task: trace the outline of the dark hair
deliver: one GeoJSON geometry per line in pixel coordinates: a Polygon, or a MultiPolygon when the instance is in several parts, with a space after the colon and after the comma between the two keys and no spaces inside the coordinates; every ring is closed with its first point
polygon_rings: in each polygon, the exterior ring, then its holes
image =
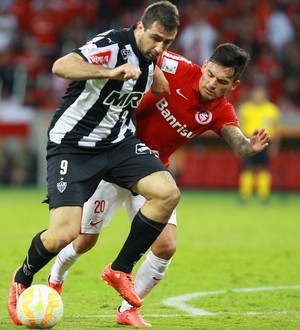
{"type": "Polygon", "coordinates": [[[228,43],[223,43],[218,46],[213,52],[209,59],[209,61],[213,62],[225,67],[234,69],[234,80],[238,80],[240,78],[248,64],[250,60],[250,55],[246,51],[234,44],[228,43]]]}
{"type": "Polygon", "coordinates": [[[178,31],[180,23],[179,20],[179,11],[175,5],[168,1],[160,1],[152,4],[148,6],[145,10],[141,20],[146,31],[154,22],[158,22],[167,32],[173,32],[178,31]]]}

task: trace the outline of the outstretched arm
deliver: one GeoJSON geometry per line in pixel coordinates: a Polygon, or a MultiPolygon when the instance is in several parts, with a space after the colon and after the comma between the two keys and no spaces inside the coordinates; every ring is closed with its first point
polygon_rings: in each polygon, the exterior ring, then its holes
{"type": "Polygon", "coordinates": [[[139,78],[141,71],[130,63],[126,63],[120,66],[113,69],[105,68],[100,65],[96,65],[86,62],[79,54],[71,53],[57,60],[56,60],[52,68],[52,73],[58,76],[66,79],[75,80],[100,79],[112,79],[117,80],[126,81],[132,78],[135,80],[139,78]]]}
{"type": "Polygon", "coordinates": [[[238,155],[245,157],[251,156],[263,150],[268,146],[268,142],[270,138],[270,136],[267,130],[263,128],[264,129],[255,129],[251,135],[249,139],[245,137],[241,130],[235,126],[224,126],[221,130],[222,135],[226,141],[238,155]]]}

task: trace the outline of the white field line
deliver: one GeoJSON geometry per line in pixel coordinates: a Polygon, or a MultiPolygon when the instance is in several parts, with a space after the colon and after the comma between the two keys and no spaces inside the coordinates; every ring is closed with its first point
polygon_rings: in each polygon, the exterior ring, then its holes
{"type": "MultiPolygon", "coordinates": [[[[172,307],[178,310],[185,312],[191,316],[199,317],[200,316],[214,316],[227,314],[232,315],[257,315],[284,314],[289,315],[296,314],[300,314],[300,312],[292,311],[284,311],[278,312],[274,311],[270,312],[252,312],[250,311],[242,313],[232,312],[209,312],[202,309],[195,308],[184,303],[198,297],[202,297],[210,295],[221,294],[225,294],[231,292],[235,292],[240,293],[247,292],[268,291],[283,290],[300,289],[300,285],[294,285],[292,286],[263,287],[251,288],[243,288],[237,289],[225,290],[202,292],[197,292],[166,298],[162,303],[168,307],[172,307]]],[[[86,318],[84,319],[97,318],[103,319],[110,318],[115,318],[115,314],[109,315],[98,314],[92,315],[78,315],[66,316],[65,319],[72,318],[86,318]]],[[[143,314],[144,317],[163,318],[170,318],[182,316],[182,314],[143,314]]],[[[9,319],[9,316],[0,315],[0,319],[9,319]]]]}
{"type": "Polygon", "coordinates": [[[167,306],[172,307],[178,310],[184,311],[190,315],[199,316],[208,316],[228,314],[243,314],[247,315],[268,314],[288,314],[291,313],[287,311],[279,312],[250,312],[252,311],[242,313],[220,312],[210,312],[203,309],[197,308],[191,306],[185,303],[195,298],[219,294],[225,294],[231,292],[241,293],[246,292],[268,291],[283,290],[300,289],[300,285],[294,285],[292,286],[281,286],[273,287],[275,286],[268,287],[246,288],[226,290],[215,291],[203,292],[195,292],[167,298],[167,299],[162,302],[167,306]]]}

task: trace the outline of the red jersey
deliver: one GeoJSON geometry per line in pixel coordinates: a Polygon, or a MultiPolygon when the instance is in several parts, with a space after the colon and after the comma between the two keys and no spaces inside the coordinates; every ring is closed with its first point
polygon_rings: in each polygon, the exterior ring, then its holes
{"type": "Polygon", "coordinates": [[[233,106],[224,96],[216,99],[210,102],[200,103],[199,82],[202,72],[201,67],[193,63],[180,55],[166,51],[159,58],[157,64],[164,73],[169,83],[170,90],[171,94],[163,94],[155,98],[150,90],[142,100],[137,109],[137,129],[139,138],[150,148],[159,151],[160,158],[166,167],[169,165],[169,158],[178,148],[207,131],[212,130],[221,137],[220,129],[225,125],[231,125],[239,127],[238,120],[233,106]]]}

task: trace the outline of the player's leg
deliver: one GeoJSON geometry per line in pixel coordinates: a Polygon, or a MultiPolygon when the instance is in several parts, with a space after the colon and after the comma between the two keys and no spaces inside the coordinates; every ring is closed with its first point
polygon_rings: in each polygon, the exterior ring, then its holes
{"type": "Polygon", "coordinates": [[[255,156],[243,158],[243,167],[239,177],[239,197],[241,202],[243,203],[247,203],[252,196],[253,194],[255,180],[255,176],[253,171],[253,167],[255,162],[255,159],[257,155],[253,155],[255,156]]]}
{"type": "Polygon", "coordinates": [[[141,307],[141,300],[134,291],[131,283],[132,269],[134,265],[150,247],[161,232],[165,226],[179,200],[179,191],[170,173],[166,171],[160,171],[146,177],[139,181],[134,188],[137,193],[141,192],[146,199],[145,203],[133,219],[130,232],[119,254],[113,263],[105,268],[102,273],[102,279],[104,280],[118,291],[124,299],[125,299],[132,305],[136,307],[141,307]]]}
{"type": "Polygon", "coordinates": [[[264,150],[263,152],[259,154],[259,156],[257,160],[256,169],[256,183],[257,195],[260,201],[263,203],[267,202],[269,200],[271,192],[271,188],[272,180],[271,174],[268,168],[269,160],[269,155],[268,150],[264,150]]]}
{"type": "MultiPolygon", "coordinates": [[[[139,268],[134,283],[135,291],[141,299],[145,298],[152,290],[163,278],[171,262],[173,254],[175,253],[176,247],[176,226],[168,224],[153,244],[145,259],[139,268]]],[[[125,300],[123,300],[122,305],[117,309],[116,318],[118,324],[145,327],[150,327],[151,325],[141,316],[138,308],[135,308],[125,300]]]]}
{"type": "MultiPolygon", "coordinates": [[[[142,299],[151,292],[154,287],[159,284],[171,262],[171,259],[176,250],[176,212],[174,211],[167,225],[155,241],[152,246],[145,259],[139,268],[134,283],[135,290],[141,299],[142,299]]],[[[145,327],[150,327],[151,325],[143,319],[139,312],[139,309],[132,306],[125,300],[123,300],[122,305],[117,309],[116,318],[118,324],[145,327]]],[[[126,200],[125,205],[128,214],[131,213],[132,206],[126,200]]],[[[142,196],[132,197],[133,201],[142,196]]]]}
{"type": "Polygon", "coordinates": [[[168,223],[162,232],[155,241],[152,246],[146,258],[140,267],[137,273],[136,277],[134,281],[135,290],[142,299],[151,292],[152,289],[163,279],[164,275],[170,264],[173,256],[176,251],[176,234],[177,230],[176,226],[168,223]]]}
{"type": "Polygon", "coordinates": [[[85,200],[89,198],[91,194],[90,192],[95,190],[97,186],[97,181],[95,181],[100,173],[99,167],[94,166],[100,163],[99,159],[103,155],[80,155],[58,153],[48,157],[47,169],[48,197],[50,212],[50,220],[48,229],[36,235],[32,241],[22,266],[14,273],[10,289],[8,303],[8,311],[14,323],[18,324],[19,320],[17,316],[16,309],[17,300],[22,290],[31,285],[34,275],[42,268],[62,249],[75,239],[79,235],[82,210],[82,206],[85,200]],[[85,162],[92,157],[94,157],[94,162],[85,162]],[[90,174],[90,178],[86,177],[86,173],[90,174]],[[83,166],[88,166],[84,171],[83,166]]]}
{"type": "Polygon", "coordinates": [[[138,181],[138,182],[133,188],[134,191],[142,195],[147,200],[135,216],[132,222],[130,233],[117,258],[112,264],[112,268],[130,274],[134,265],[148,249],[153,243],[166,225],[180,198],[180,194],[175,182],[171,175],[168,171],[160,171],[152,174],[138,181]]]}
{"type": "Polygon", "coordinates": [[[15,324],[19,324],[19,320],[16,311],[16,305],[18,297],[25,289],[31,285],[34,275],[50,261],[60,250],[77,237],[80,229],[81,207],[75,206],[66,206],[51,209],[50,214],[50,224],[47,230],[39,233],[33,238],[25,259],[22,266],[14,273],[9,293],[8,308],[9,315],[15,324]]]}
{"type": "Polygon", "coordinates": [[[116,289],[122,297],[135,307],[140,307],[142,302],[134,290],[132,280],[132,269],[135,264],[150,247],[166,225],[180,198],[180,192],[173,178],[169,172],[155,155],[145,145],[133,140],[128,142],[128,145],[120,150],[117,149],[119,157],[123,157],[116,166],[108,171],[107,177],[114,182],[122,186],[130,188],[134,193],[140,194],[146,199],[145,203],[135,216],[132,222],[129,234],[117,257],[112,264],[107,266],[102,273],[102,279],[116,289]]]}
{"type": "Polygon", "coordinates": [[[50,274],[48,278],[48,286],[53,288],[61,295],[62,293],[63,285],[66,279],[69,270],[83,254],[91,249],[96,243],[98,239],[99,234],[80,234],[74,241],[69,244],[63,249],[60,252],[57,256],[55,262],[52,267],[50,274]]]}
{"type": "MultiPolygon", "coordinates": [[[[142,300],[154,288],[164,276],[167,269],[171,262],[172,257],[176,251],[176,237],[177,227],[176,210],[174,210],[166,226],[152,245],[148,254],[144,261],[139,268],[134,282],[135,290],[142,300]]],[[[132,215],[138,211],[144,200],[143,196],[137,195],[139,196],[131,196],[123,203],[128,214],[132,219],[132,215]]]]}
{"type": "Polygon", "coordinates": [[[76,239],[63,249],[58,254],[48,279],[48,285],[56,290],[61,294],[63,285],[69,270],[74,263],[86,252],[93,248],[97,241],[101,230],[103,226],[107,226],[111,219],[122,204],[128,195],[131,195],[130,191],[102,180],[98,186],[95,192],[84,205],[81,223],[81,233],[76,239]]]}
{"type": "Polygon", "coordinates": [[[243,170],[241,174],[240,173],[239,184],[239,193],[241,202],[247,202],[251,197],[253,193],[254,180],[254,176],[252,171],[250,170],[243,170]]]}
{"type": "Polygon", "coordinates": [[[263,170],[258,171],[257,176],[257,194],[261,202],[266,202],[270,198],[271,190],[271,181],[272,181],[270,172],[266,169],[261,169],[263,170]]]}
{"type": "Polygon", "coordinates": [[[146,200],[145,204],[142,206],[141,211],[144,216],[156,222],[166,225],[178,203],[180,199],[180,192],[170,172],[166,171],[159,171],[145,177],[137,182],[133,187],[133,191],[143,196],[146,200]]]}
{"type": "Polygon", "coordinates": [[[32,282],[34,274],[38,272],[42,268],[64,247],[70,242],[76,238],[80,229],[81,207],[75,206],[56,207],[50,211],[50,224],[47,230],[37,234],[33,239],[32,242],[22,266],[16,274],[15,278],[18,283],[24,284],[25,287],[29,287],[32,282]]]}

